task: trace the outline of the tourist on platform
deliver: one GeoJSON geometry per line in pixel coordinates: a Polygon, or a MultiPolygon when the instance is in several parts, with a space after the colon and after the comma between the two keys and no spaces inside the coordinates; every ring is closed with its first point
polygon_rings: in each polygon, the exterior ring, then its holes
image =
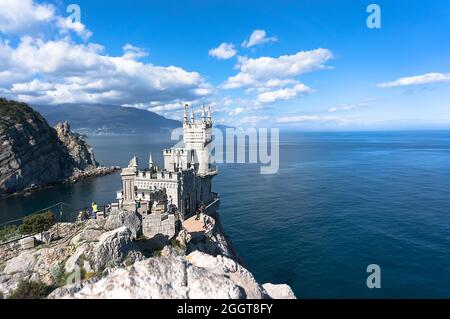
{"type": "Polygon", "coordinates": [[[167,212],[170,213],[172,212],[173,204],[173,199],[171,195],[169,195],[168,199],[167,212]]]}
{"type": "Polygon", "coordinates": [[[204,209],[204,204],[202,203],[201,202],[198,206],[196,213],[197,213],[195,220],[199,220],[202,213],[204,209]]]}
{"type": "Polygon", "coordinates": [[[92,208],[92,216],[95,220],[97,217],[98,207],[96,202],[93,202],[91,206],[92,208]]]}
{"type": "Polygon", "coordinates": [[[136,201],[135,202],[135,212],[137,213],[140,207],[141,207],[141,203],[140,199],[136,201]]]}

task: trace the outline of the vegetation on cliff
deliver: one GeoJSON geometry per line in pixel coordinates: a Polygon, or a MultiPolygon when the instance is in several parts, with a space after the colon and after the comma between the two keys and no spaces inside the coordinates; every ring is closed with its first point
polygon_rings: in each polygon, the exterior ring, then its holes
{"type": "Polygon", "coordinates": [[[37,112],[34,111],[31,107],[24,103],[5,99],[0,97],[0,129],[4,129],[12,122],[19,123],[23,123],[27,121],[31,121],[43,123],[47,121],[37,112]]]}
{"type": "Polygon", "coordinates": [[[20,225],[7,225],[0,228],[0,243],[5,242],[18,237],[25,235],[35,234],[43,232],[48,230],[54,225],[55,221],[55,215],[51,210],[46,212],[30,215],[25,217],[20,225]]]}
{"type": "Polygon", "coordinates": [[[0,195],[9,194],[31,189],[35,189],[67,180],[72,182],[87,176],[103,175],[115,170],[102,167],[95,160],[92,148],[77,134],[71,132],[68,122],[57,124],[55,128],[51,127],[43,117],[26,104],[0,98],[0,195]]]}

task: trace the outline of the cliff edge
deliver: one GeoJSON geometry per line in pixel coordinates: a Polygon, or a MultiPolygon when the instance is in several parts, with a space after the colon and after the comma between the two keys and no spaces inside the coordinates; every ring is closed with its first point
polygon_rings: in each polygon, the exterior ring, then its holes
{"type": "Polygon", "coordinates": [[[106,174],[109,169],[100,166],[95,160],[92,148],[76,134],[71,132],[68,122],[57,124],[53,129],[41,115],[26,104],[0,98],[0,195],[10,194],[38,188],[67,180],[72,182],[87,176],[106,174]]]}
{"type": "MultiPolygon", "coordinates": [[[[181,229],[161,247],[152,246],[152,239],[135,238],[133,232],[142,226],[135,212],[119,211],[104,219],[81,219],[74,223],[60,223],[52,227],[48,233],[48,238],[54,238],[46,244],[25,248],[18,241],[0,248],[0,297],[21,298],[17,293],[24,281],[30,285],[39,285],[45,293],[34,298],[67,299],[104,299],[113,298],[138,299],[142,298],[161,299],[207,299],[214,298],[237,299],[291,299],[296,297],[288,285],[259,284],[252,274],[233,256],[231,242],[226,237],[221,228],[216,228],[214,234],[200,240],[192,238],[185,229],[181,229]]],[[[220,218],[218,213],[215,218],[220,218]]]]}

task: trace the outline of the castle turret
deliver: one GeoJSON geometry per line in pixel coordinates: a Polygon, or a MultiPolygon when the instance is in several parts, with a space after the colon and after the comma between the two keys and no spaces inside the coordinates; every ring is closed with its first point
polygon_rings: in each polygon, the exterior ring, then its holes
{"type": "Polygon", "coordinates": [[[187,112],[188,104],[185,104],[184,109],[183,124],[183,125],[187,125],[188,123],[188,116],[187,112]]]}
{"type": "Polygon", "coordinates": [[[150,151],[149,156],[149,168],[152,172],[153,171],[156,169],[156,166],[154,162],[153,163],[152,154],[150,151]]]}
{"type": "Polygon", "coordinates": [[[191,124],[195,124],[195,115],[193,106],[192,105],[191,111],[191,115],[190,122],[191,124]]]}
{"type": "Polygon", "coordinates": [[[209,113],[207,121],[205,106],[202,106],[201,119],[201,123],[195,123],[192,114],[190,124],[184,127],[184,143],[187,150],[191,150],[194,157],[191,162],[197,169],[197,173],[204,176],[214,169],[210,164],[210,143],[212,139],[212,121],[209,113]]]}
{"type": "Polygon", "coordinates": [[[205,107],[206,106],[202,105],[201,121],[202,123],[206,123],[206,116],[205,107]]]}
{"type": "Polygon", "coordinates": [[[123,202],[122,203],[123,207],[127,208],[134,207],[135,203],[135,197],[134,182],[137,172],[138,163],[138,159],[135,154],[129,163],[128,167],[122,169],[121,175],[122,179],[123,202]]]}
{"type": "Polygon", "coordinates": [[[207,121],[208,124],[212,124],[212,118],[211,111],[211,107],[209,104],[208,108],[208,112],[207,121]]]}

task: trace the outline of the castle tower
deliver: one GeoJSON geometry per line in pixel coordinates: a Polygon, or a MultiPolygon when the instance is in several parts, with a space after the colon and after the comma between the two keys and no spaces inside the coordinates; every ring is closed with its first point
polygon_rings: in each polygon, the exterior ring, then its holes
{"type": "Polygon", "coordinates": [[[191,109],[191,114],[190,123],[191,125],[195,124],[195,117],[193,105],[191,109]]]}
{"type": "Polygon", "coordinates": [[[202,108],[201,119],[202,124],[205,123],[206,123],[206,118],[205,107],[203,104],[202,108]]]}
{"type": "Polygon", "coordinates": [[[211,125],[212,125],[212,119],[211,110],[211,106],[208,106],[208,110],[207,123],[211,125]]]}
{"type": "Polygon", "coordinates": [[[122,169],[121,174],[122,180],[123,202],[122,204],[124,208],[130,208],[134,207],[135,203],[135,198],[134,181],[137,173],[138,161],[136,154],[131,160],[128,167],[122,169]]]}
{"type": "Polygon", "coordinates": [[[156,166],[154,162],[153,163],[152,154],[150,151],[149,156],[149,167],[150,171],[154,171],[156,170],[156,166]]]}
{"type": "Polygon", "coordinates": [[[184,109],[183,124],[183,125],[187,125],[188,123],[188,116],[187,112],[188,104],[185,104],[184,109]]]}
{"type": "MultiPolygon", "coordinates": [[[[203,105],[202,109],[201,122],[196,124],[193,120],[193,115],[191,115],[191,121],[189,125],[184,126],[184,143],[186,149],[194,151],[194,164],[198,164],[198,175],[207,175],[211,168],[210,161],[210,143],[212,140],[212,120],[207,121],[205,109],[203,105]]],[[[194,114],[194,110],[192,108],[192,114],[194,114]]]]}

